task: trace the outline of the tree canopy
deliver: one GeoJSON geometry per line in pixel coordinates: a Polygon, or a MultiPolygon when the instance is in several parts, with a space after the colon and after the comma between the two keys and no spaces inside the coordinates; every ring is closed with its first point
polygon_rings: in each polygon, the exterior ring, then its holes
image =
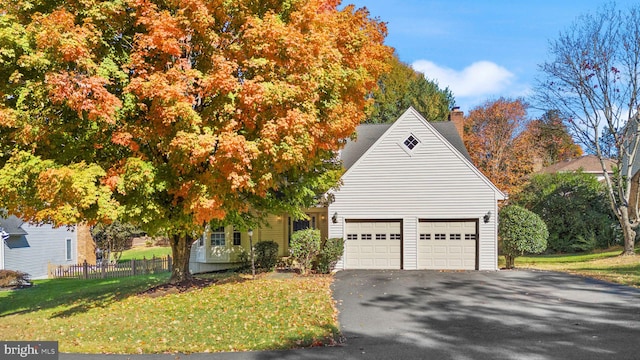
{"type": "Polygon", "coordinates": [[[631,199],[631,179],[637,170],[634,166],[640,145],[640,115],[638,111],[640,104],[640,6],[636,4],[620,11],[615,4],[608,4],[596,12],[583,15],[551,42],[549,47],[550,59],[540,66],[541,74],[536,91],[536,99],[540,107],[556,111],[565,119],[573,135],[587,151],[597,155],[600,159],[611,206],[623,229],[625,241],[625,254],[634,255],[635,229],[640,225],[640,221],[635,214],[639,214],[637,199],[631,199]],[[612,176],[608,174],[604,159],[612,155],[617,169],[612,176]]]}
{"type": "Polygon", "coordinates": [[[526,181],[526,176],[532,172],[538,152],[537,148],[533,146],[531,133],[526,131],[529,120],[527,116],[527,104],[521,99],[509,99],[502,98],[488,102],[471,110],[465,118],[464,129],[464,141],[474,163],[499,189],[508,193],[516,192],[526,181]]]}
{"type": "Polygon", "coordinates": [[[419,112],[429,121],[442,121],[447,119],[450,110],[455,104],[454,96],[448,88],[441,89],[437,82],[427,79],[425,74],[415,71],[411,66],[400,61],[396,54],[390,60],[390,71],[382,75],[378,81],[378,88],[371,93],[373,101],[367,121],[371,123],[392,123],[405,111],[411,106],[419,112]]]}
{"type": "Polygon", "coordinates": [[[72,1],[18,0],[0,3],[0,206],[30,221],[48,221],[58,224],[119,220],[134,224],[152,235],[159,232],[169,235],[175,260],[172,281],[188,280],[188,256],[192,241],[209,221],[252,221],[269,211],[296,211],[311,203],[317,194],[334,185],[339,175],[339,165],[332,161],[334,153],[365,117],[366,98],[386,68],[392,50],[382,44],[387,31],[384,24],[370,18],[366,9],[338,8],[339,0],[278,1],[172,0],[72,1]]]}

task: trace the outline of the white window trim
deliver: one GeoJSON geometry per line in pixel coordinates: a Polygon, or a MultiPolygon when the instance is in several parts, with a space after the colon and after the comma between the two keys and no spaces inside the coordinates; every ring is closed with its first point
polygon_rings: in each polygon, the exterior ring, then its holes
{"type": "Polygon", "coordinates": [[[400,138],[400,140],[398,144],[402,150],[410,156],[413,156],[416,151],[420,146],[422,142],[422,140],[412,132],[407,132],[404,136],[400,138]],[[417,144],[412,148],[414,149],[410,149],[405,145],[405,141],[410,137],[413,137],[417,142],[417,144]]]}
{"type": "Polygon", "coordinates": [[[73,254],[72,239],[70,238],[66,238],[65,241],[65,257],[66,261],[71,261],[73,258],[73,254]]]}

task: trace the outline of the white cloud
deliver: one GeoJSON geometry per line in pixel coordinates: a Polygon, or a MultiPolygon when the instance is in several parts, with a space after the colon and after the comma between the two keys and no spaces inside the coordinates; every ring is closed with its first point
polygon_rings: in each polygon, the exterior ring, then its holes
{"type": "MultiPolygon", "coordinates": [[[[418,60],[411,65],[414,69],[425,74],[428,79],[436,80],[441,88],[449,87],[458,102],[472,101],[476,101],[481,98],[485,99],[503,96],[509,96],[514,95],[513,86],[515,75],[507,69],[489,61],[480,61],[474,63],[460,71],[446,67],[442,67],[430,61],[424,60],[418,60]]],[[[521,88],[518,92],[522,92],[521,88]]]]}

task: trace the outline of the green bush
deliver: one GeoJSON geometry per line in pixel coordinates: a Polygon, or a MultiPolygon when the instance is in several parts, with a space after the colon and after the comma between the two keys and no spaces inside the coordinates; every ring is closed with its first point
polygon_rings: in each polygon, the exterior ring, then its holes
{"type": "Polygon", "coordinates": [[[7,287],[18,287],[27,286],[31,285],[30,279],[30,275],[26,273],[20,271],[8,270],[0,270],[0,288],[7,287]]]}
{"type": "Polygon", "coordinates": [[[316,269],[319,273],[326,274],[330,273],[333,269],[340,258],[343,254],[344,250],[344,240],[341,238],[331,238],[326,240],[319,253],[316,260],[316,269]]]}
{"type": "Polygon", "coordinates": [[[313,229],[307,229],[303,230],[300,230],[293,233],[290,244],[290,252],[292,256],[297,262],[300,268],[300,273],[305,274],[309,268],[310,270],[313,259],[319,254],[321,242],[320,241],[320,231],[313,229]]]}
{"type": "Polygon", "coordinates": [[[273,241],[261,241],[255,244],[255,262],[256,268],[266,271],[272,271],[275,267],[278,261],[278,244],[273,241]]]}
{"type": "Polygon", "coordinates": [[[541,174],[533,176],[527,186],[518,194],[514,196],[513,202],[539,215],[547,226],[549,232],[548,251],[557,252],[571,252],[590,251],[596,248],[606,248],[621,242],[621,236],[617,220],[610,207],[604,185],[598,181],[595,176],[578,171],[574,172],[551,174],[541,174]]]}
{"type": "Polygon", "coordinates": [[[510,269],[514,267],[514,261],[516,257],[527,253],[534,254],[543,252],[547,247],[547,241],[549,234],[545,223],[538,215],[526,209],[516,205],[509,205],[501,209],[499,215],[499,223],[498,234],[501,241],[501,250],[506,259],[506,267],[510,269]]]}

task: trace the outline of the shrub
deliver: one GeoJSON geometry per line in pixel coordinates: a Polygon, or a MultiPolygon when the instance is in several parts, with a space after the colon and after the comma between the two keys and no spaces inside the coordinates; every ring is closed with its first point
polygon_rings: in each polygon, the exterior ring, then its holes
{"type": "Polygon", "coordinates": [[[317,257],[317,263],[316,270],[320,273],[327,274],[331,272],[335,266],[337,262],[343,254],[344,250],[344,240],[341,238],[331,238],[326,240],[319,253],[317,257]]]}
{"type": "Polygon", "coordinates": [[[300,230],[293,233],[290,244],[290,253],[298,263],[301,273],[305,274],[310,267],[313,260],[318,254],[320,250],[320,230],[306,229],[304,230],[300,230]]]}
{"type": "Polygon", "coordinates": [[[255,244],[255,262],[256,268],[268,271],[272,271],[275,267],[278,261],[278,244],[273,241],[261,241],[255,244]]]}
{"type": "Polygon", "coordinates": [[[604,185],[598,181],[595,176],[578,171],[565,173],[549,174],[541,174],[533,176],[527,186],[513,198],[514,203],[524,207],[540,216],[547,226],[549,233],[548,250],[555,252],[567,252],[590,251],[596,248],[607,248],[619,242],[621,238],[617,220],[610,207],[604,185]]]}
{"type": "Polygon", "coordinates": [[[549,234],[545,223],[538,215],[526,209],[516,205],[509,205],[501,209],[499,223],[498,234],[501,241],[501,249],[506,259],[506,266],[509,270],[514,267],[514,261],[517,256],[521,256],[525,253],[542,253],[546,248],[549,234]]]}
{"type": "Polygon", "coordinates": [[[26,273],[20,271],[8,270],[0,270],[0,287],[16,287],[27,286],[31,285],[30,279],[30,275],[26,273]]]}

